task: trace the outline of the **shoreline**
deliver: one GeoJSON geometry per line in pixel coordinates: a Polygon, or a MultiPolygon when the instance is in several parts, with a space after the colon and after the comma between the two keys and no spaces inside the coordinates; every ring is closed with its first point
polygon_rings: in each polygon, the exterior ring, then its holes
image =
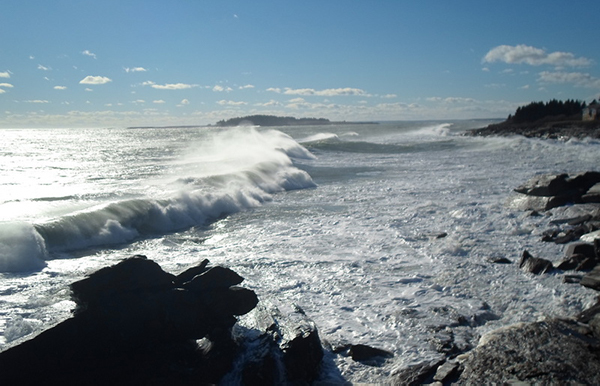
{"type": "Polygon", "coordinates": [[[565,139],[576,138],[580,139],[587,138],[600,139],[600,121],[575,121],[571,120],[565,121],[548,121],[542,120],[537,122],[516,124],[505,121],[500,123],[488,125],[487,127],[470,130],[464,134],[471,136],[501,136],[520,135],[529,138],[560,139],[565,139]]]}

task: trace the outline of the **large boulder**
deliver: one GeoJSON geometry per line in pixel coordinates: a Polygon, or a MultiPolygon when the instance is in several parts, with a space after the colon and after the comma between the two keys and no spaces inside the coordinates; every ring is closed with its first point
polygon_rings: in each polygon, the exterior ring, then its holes
{"type": "Polygon", "coordinates": [[[535,274],[539,274],[551,272],[554,268],[552,263],[548,260],[540,258],[533,257],[528,251],[524,251],[520,260],[519,267],[524,270],[535,274]]]}
{"type": "Polygon", "coordinates": [[[238,348],[231,335],[231,329],[237,320],[235,316],[247,313],[257,305],[258,299],[253,291],[235,286],[244,280],[233,271],[223,267],[206,268],[207,261],[177,276],[163,271],[159,265],[143,256],[135,256],[110,267],[104,268],[71,285],[73,299],[77,304],[73,317],[42,333],[33,339],[0,353],[0,372],[3,384],[61,384],[65,385],[128,384],[196,384],[217,383],[232,367],[238,348]],[[204,342],[201,348],[198,342],[204,342]]]}
{"type": "Polygon", "coordinates": [[[600,347],[600,341],[590,334],[590,329],[575,322],[552,319],[547,321],[531,323],[522,323],[506,327],[490,332],[482,337],[478,346],[462,358],[463,371],[458,384],[505,384],[513,382],[526,382],[530,384],[600,384],[600,360],[597,354],[600,347]]]}

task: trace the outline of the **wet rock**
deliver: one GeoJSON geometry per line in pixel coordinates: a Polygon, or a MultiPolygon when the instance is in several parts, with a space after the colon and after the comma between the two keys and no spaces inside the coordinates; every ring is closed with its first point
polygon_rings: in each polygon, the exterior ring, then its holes
{"type": "Polygon", "coordinates": [[[532,178],[524,184],[514,189],[516,192],[532,196],[556,196],[569,190],[569,185],[567,181],[568,177],[568,174],[561,174],[559,175],[543,175],[532,178]]]}
{"type": "Polygon", "coordinates": [[[578,284],[581,282],[582,278],[582,276],[578,275],[564,275],[563,278],[563,283],[574,284],[578,284]]]}
{"type": "Polygon", "coordinates": [[[500,264],[512,264],[512,261],[504,257],[493,257],[488,259],[491,263],[500,264]]]}
{"type": "Polygon", "coordinates": [[[431,382],[436,373],[437,368],[444,363],[444,360],[434,360],[410,366],[399,371],[393,375],[392,383],[393,385],[412,386],[420,385],[431,382]]]}
{"type": "Polygon", "coordinates": [[[577,323],[553,319],[548,321],[532,323],[522,323],[492,331],[481,338],[478,346],[462,358],[464,370],[457,383],[464,384],[500,384],[515,380],[528,382],[532,384],[598,384],[600,380],[600,361],[596,353],[600,346],[600,341],[593,337],[586,335],[584,330],[577,323]]]}
{"type": "Polygon", "coordinates": [[[249,314],[253,323],[250,335],[247,327],[235,329],[235,334],[244,351],[241,362],[237,364],[237,373],[229,373],[223,384],[239,384],[241,379],[243,384],[275,385],[284,384],[309,384],[318,378],[322,365],[324,352],[316,326],[305,314],[295,311],[285,314],[273,305],[266,305],[261,303],[249,314]]]}
{"type": "Polygon", "coordinates": [[[599,290],[600,292],[600,266],[596,266],[596,267],[585,275],[582,279],[580,284],[584,286],[595,290],[599,290]]]}
{"type": "Polygon", "coordinates": [[[446,362],[437,368],[436,373],[433,378],[434,381],[443,382],[449,382],[457,373],[459,368],[459,364],[454,362],[446,362]]]}
{"type": "Polygon", "coordinates": [[[393,357],[393,353],[380,349],[360,344],[350,346],[349,353],[354,361],[366,361],[371,360],[376,357],[385,358],[389,358],[393,357]]]}
{"type": "Polygon", "coordinates": [[[593,244],[587,243],[579,242],[568,245],[565,251],[565,256],[570,256],[578,254],[578,255],[582,255],[589,258],[596,258],[596,252],[593,244]]]}
{"type": "Polygon", "coordinates": [[[521,259],[519,265],[520,268],[528,272],[536,274],[540,274],[549,272],[553,270],[553,264],[548,260],[540,258],[533,257],[528,251],[524,251],[521,259]]]}

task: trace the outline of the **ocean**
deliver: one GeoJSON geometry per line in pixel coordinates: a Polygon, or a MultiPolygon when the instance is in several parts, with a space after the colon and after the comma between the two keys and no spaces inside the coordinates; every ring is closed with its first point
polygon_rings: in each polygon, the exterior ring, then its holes
{"type": "MultiPolygon", "coordinates": [[[[177,273],[208,258],[212,265],[228,266],[246,279],[242,285],[255,291],[263,305],[301,308],[316,324],[326,347],[361,343],[393,352],[395,357],[376,367],[356,362],[348,357],[328,352],[324,378],[332,381],[373,382],[385,380],[404,367],[440,357],[439,344],[450,341],[459,348],[474,345],[483,333],[506,325],[553,316],[570,316],[595,303],[596,291],[563,282],[560,273],[537,276],[520,271],[517,263],[523,251],[555,261],[561,260],[564,246],[539,241],[553,219],[577,215],[578,207],[562,207],[536,217],[512,205],[515,188],[537,174],[598,170],[600,142],[592,140],[546,140],[517,137],[473,137],[461,135],[468,129],[484,127],[491,122],[463,120],[275,127],[199,128],[1,129],[0,154],[0,350],[4,350],[69,317],[75,304],[70,300],[68,285],[92,272],[138,253],[156,261],[167,271],[177,273]],[[503,256],[515,264],[494,264],[489,260],[503,256]]],[[[252,315],[240,317],[240,325],[250,325],[252,315]]]]}

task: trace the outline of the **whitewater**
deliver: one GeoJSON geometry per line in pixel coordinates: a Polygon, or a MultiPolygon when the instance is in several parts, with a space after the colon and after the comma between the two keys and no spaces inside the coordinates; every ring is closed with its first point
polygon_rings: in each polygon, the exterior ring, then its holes
{"type": "MultiPolygon", "coordinates": [[[[74,304],[70,299],[69,284],[134,254],[142,254],[159,263],[168,272],[178,273],[208,257],[212,264],[229,267],[246,279],[242,285],[255,291],[265,308],[300,309],[315,322],[325,346],[334,348],[346,344],[364,344],[391,351],[395,356],[379,366],[370,366],[328,351],[324,381],[382,382],[406,366],[442,357],[435,344],[451,338],[457,346],[474,345],[483,333],[509,324],[552,316],[571,316],[596,302],[596,292],[578,285],[563,283],[560,275],[535,276],[519,270],[518,264],[492,264],[491,259],[505,257],[516,263],[523,251],[555,261],[561,260],[564,246],[539,241],[554,219],[577,216],[577,207],[558,208],[538,217],[513,206],[514,188],[537,174],[598,171],[599,141],[587,140],[546,140],[517,137],[488,138],[464,136],[465,130],[486,126],[490,122],[461,120],[444,122],[392,122],[314,126],[213,128],[0,129],[3,140],[0,146],[0,352],[70,317],[74,304]]],[[[251,327],[252,315],[240,317],[240,325],[251,327]]]]}

